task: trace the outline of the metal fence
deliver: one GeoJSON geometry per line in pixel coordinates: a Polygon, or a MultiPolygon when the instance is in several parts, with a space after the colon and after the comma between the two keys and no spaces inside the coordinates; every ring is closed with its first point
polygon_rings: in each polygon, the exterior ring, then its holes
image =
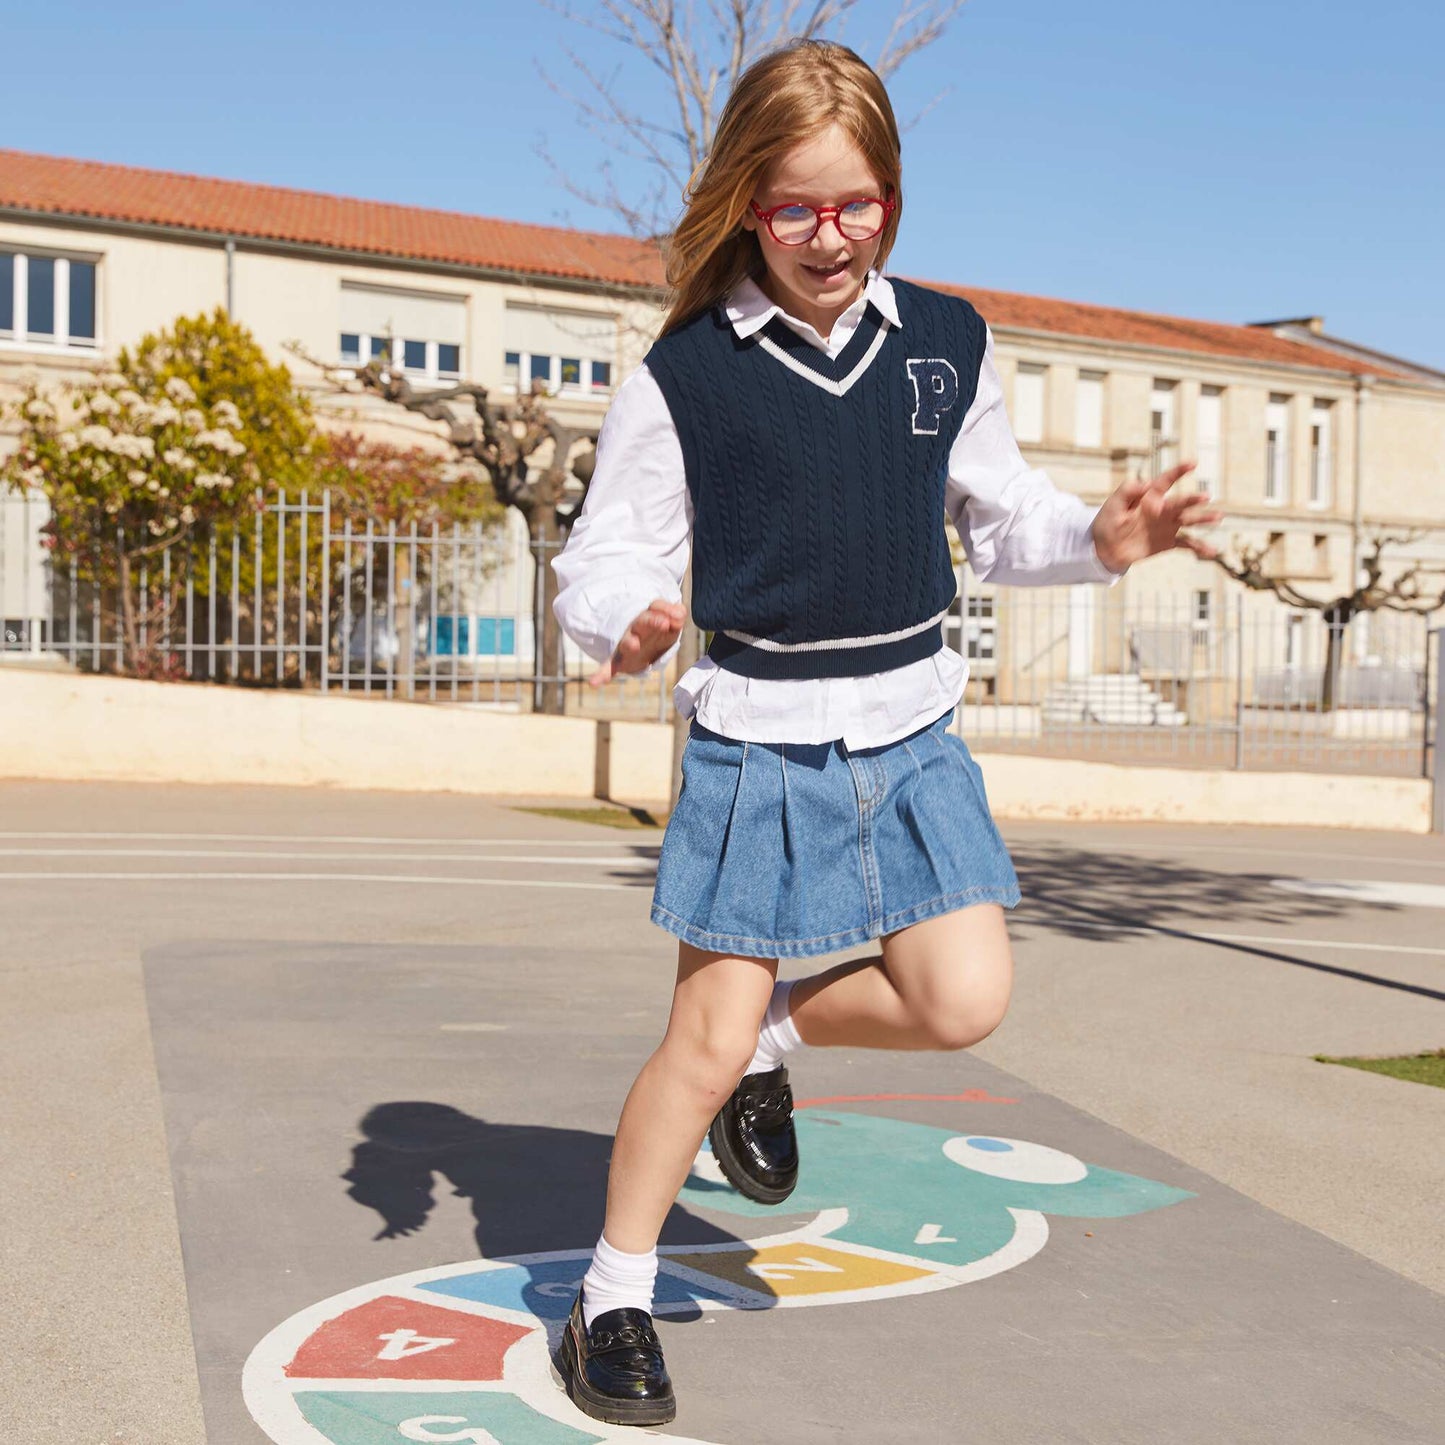
{"type": "MultiPolygon", "coordinates": [[[[292,687],[511,710],[553,710],[598,717],[666,719],[670,712],[671,674],[623,679],[596,690],[585,684],[595,665],[568,641],[537,666],[542,600],[534,580],[561,545],[515,527],[400,528],[335,516],[329,495],[282,495],[244,527],[197,548],[175,547],[144,560],[135,571],[129,634],[121,627],[119,595],[79,566],[42,564],[34,540],[44,503],[20,497],[0,498],[0,614],[5,620],[0,663],[57,655],[86,670],[120,669],[233,684],[292,687]]],[[[1136,763],[1429,775],[1434,694],[1425,618],[1381,612],[1332,629],[1317,612],[1292,611],[1267,597],[1222,588],[1144,601],[1120,588],[987,589],[962,568],[947,639],[968,661],[970,676],[956,726],[978,748],[1136,763]]]]}
{"type": "Polygon", "coordinates": [[[1431,673],[1428,619],[1415,614],[1379,613],[1358,617],[1347,627],[1330,626],[1318,612],[1288,609],[1270,597],[1220,589],[1143,600],[1094,586],[986,591],[964,576],[951,634],[971,666],[959,723],[962,734],[981,748],[1113,761],[1251,769],[1304,769],[1424,776],[1429,774],[1431,719],[1438,682],[1431,673]]]}
{"type": "Polygon", "coordinates": [[[77,667],[224,683],[289,687],[522,711],[550,709],[601,717],[664,718],[671,701],[666,677],[623,678],[594,690],[585,681],[597,666],[565,639],[539,668],[537,640],[544,636],[536,575],[561,545],[513,526],[401,527],[334,515],[330,494],[281,494],[244,526],[197,547],[175,546],[135,562],[127,627],[118,587],[81,562],[49,564],[37,561],[35,534],[45,515],[43,503],[22,497],[0,498],[0,587],[4,624],[0,663],[59,656],[77,667]]]}

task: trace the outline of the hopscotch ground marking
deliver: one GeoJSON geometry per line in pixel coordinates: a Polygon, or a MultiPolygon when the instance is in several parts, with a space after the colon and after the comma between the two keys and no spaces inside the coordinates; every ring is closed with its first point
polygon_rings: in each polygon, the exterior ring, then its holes
{"type": "MultiPolygon", "coordinates": [[[[327,1436],[306,1422],[299,1399],[322,1393],[381,1396],[403,1394],[437,1398],[437,1414],[429,1415],[420,1403],[411,1421],[460,1425],[453,1439],[484,1440],[491,1413],[480,1406],[459,1417],[467,1399],[481,1400],[489,1394],[509,1396],[542,1421],[564,1425],[609,1442],[637,1441],[638,1432],[593,1421],[573,1408],[556,1376],[552,1354],[565,1322],[484,1300],[461,1297],[428,1286],[536,1265],[570,1264],[579,1279],[591,1254],[587,1249],[567,1249],[453,1263],[370,1282],[313,1305],[277,1325],[252,1351],[241,1374],[244,1399],[256,1422],[279,1445],[348,1445],[349,1435],[327,1436]],[[327,1325],[382,1299],[408,1301],[433,1312],[420,1318],[436,1321],[436,1309],[525,1330],[501,1355],[499,1380],[448,1380],[348,1375],[342,1378],[287,1376],[286,1368],[327,1325]]],[[[815,1209],[806,1224],[755,1238],[667,1246],[659,1251],[661,1272],[691,1286],[692,1299],[659,1303],[657,1313],[790,1307],[865,1302],[936,1291],[994,1276],[1034,1257],[1050,1239],[1047,1216],[1039,1210],[1004,1206],[1013,1226],[1006,1242],[982,1258],[951,1264],[832,1236],[854,1220],[849,1206],[815,1209]],[[768,1295],[697,1268],[703,1257],[752,1256],[775,1251],[756,1273],[793,1287],[768,1295]],[[812,1289],[798,1276],[849,1277],[845,1256],[895,1265],[912,1276],[842,1290],[812,1289]],[[796,1251],[795,1261],[775,1257],[780,1246],[796,1251]]],[[[402,1337],[398,1358],[417,1353],[416,1344],[441,1345],[442,1334],[422,1336],[404,1325],[376,1338],[402,1337]]],[[[552,1297],[569,1294],[574,1286],[563,1281],[540,1279],[533,1269],[530,1288],[552,1297]]],[[[957,1243],[937,1224],[923,1223],[914,1243],[957,1243]]],[[[980,1090],[932,1098],[977,1100],[980,1090]]],[[[664,1433],[680,1445],[706,1445],[701,1441],[664,1433]]],[[[1159,1185],[1176,1199],[1188,1194],[1159,1185]]],[[[1159,1207],[1144,1203],[1132,1213],[1159,1207]]],[[[325,1353],[311,1357],[329,1364],[325,1353]]]]}

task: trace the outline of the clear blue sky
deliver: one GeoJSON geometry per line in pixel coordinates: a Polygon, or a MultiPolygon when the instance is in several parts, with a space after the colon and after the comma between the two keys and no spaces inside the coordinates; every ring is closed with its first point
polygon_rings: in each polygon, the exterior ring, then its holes
{"type": "MultiPolygon", "coordinates": [[[[909,211],[893,268],[920,277],[1223,320],[1323,313],[1329,330],[1445,368],[1445,84],[1445,9],[1419,1],[1223,0],[1193,5],[1065,0],[972,0],[944,39],[902,70],[891,85],[899,115],[914,115],[944,92],[904,139],[909,211]]],[[[0,0],[7,66],[0,146],[263,181],[518,219],[611,228],[558,185],[533,154],[539,140],[585,175],[602,153],[536,73],[537,60],[561,74],[566,22],[530,0],[432,0],[412,22],[396,3],[255,0],[237,5],[0,0]]],[[[864,54],[894,5],[866,0],[853,41],[864,54]]]]}

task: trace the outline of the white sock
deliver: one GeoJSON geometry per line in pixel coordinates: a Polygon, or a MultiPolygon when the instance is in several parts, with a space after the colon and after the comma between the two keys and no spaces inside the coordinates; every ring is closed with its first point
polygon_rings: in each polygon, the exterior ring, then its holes
{"type": "Polygon", "coordinates": [[[621,1308],[636,1308],[651,1313],[658,1260],[656,1249],[640,1254],[626,1253],[611,1246],[605,1238],[599,1238],[590,1266],[583,1280],[582,1310],[586,1327],[590,1329],[594,1318],[608,1311],[621,1308]]]}
{"type": "Polygon", "coordinates": [[[753,1059],[744,1072],[749,1074],[770,1071],[781,1063],[786,1054],[802,1046],[803,1042],[789,1013],[789,1000],[793,985],[792,980],[777,980],[760,1031],[758,1045],[753,1059]]]}

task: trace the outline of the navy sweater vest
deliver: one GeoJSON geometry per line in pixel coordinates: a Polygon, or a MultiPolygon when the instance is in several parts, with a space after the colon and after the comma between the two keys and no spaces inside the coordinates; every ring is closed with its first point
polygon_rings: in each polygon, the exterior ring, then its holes
{"type": "Polygon", "coordinates": [[[816,678],[881,672],[930,656],[942,646],[942,619],[957,591],[944,524],[944,493],[949,453],[975,395],[985,347],[985,324],[967,301],[894,280],[901,325],[896,329],[871,305],[843,352],[833,360],[775,319],[750,338],[740,340],[720,308],[714,308],[657,341],[645,357],[678,430],[694,514],[692,609],[696,624],[715,634],[709,652],[721,667],[753,678],[816,678]]]}

